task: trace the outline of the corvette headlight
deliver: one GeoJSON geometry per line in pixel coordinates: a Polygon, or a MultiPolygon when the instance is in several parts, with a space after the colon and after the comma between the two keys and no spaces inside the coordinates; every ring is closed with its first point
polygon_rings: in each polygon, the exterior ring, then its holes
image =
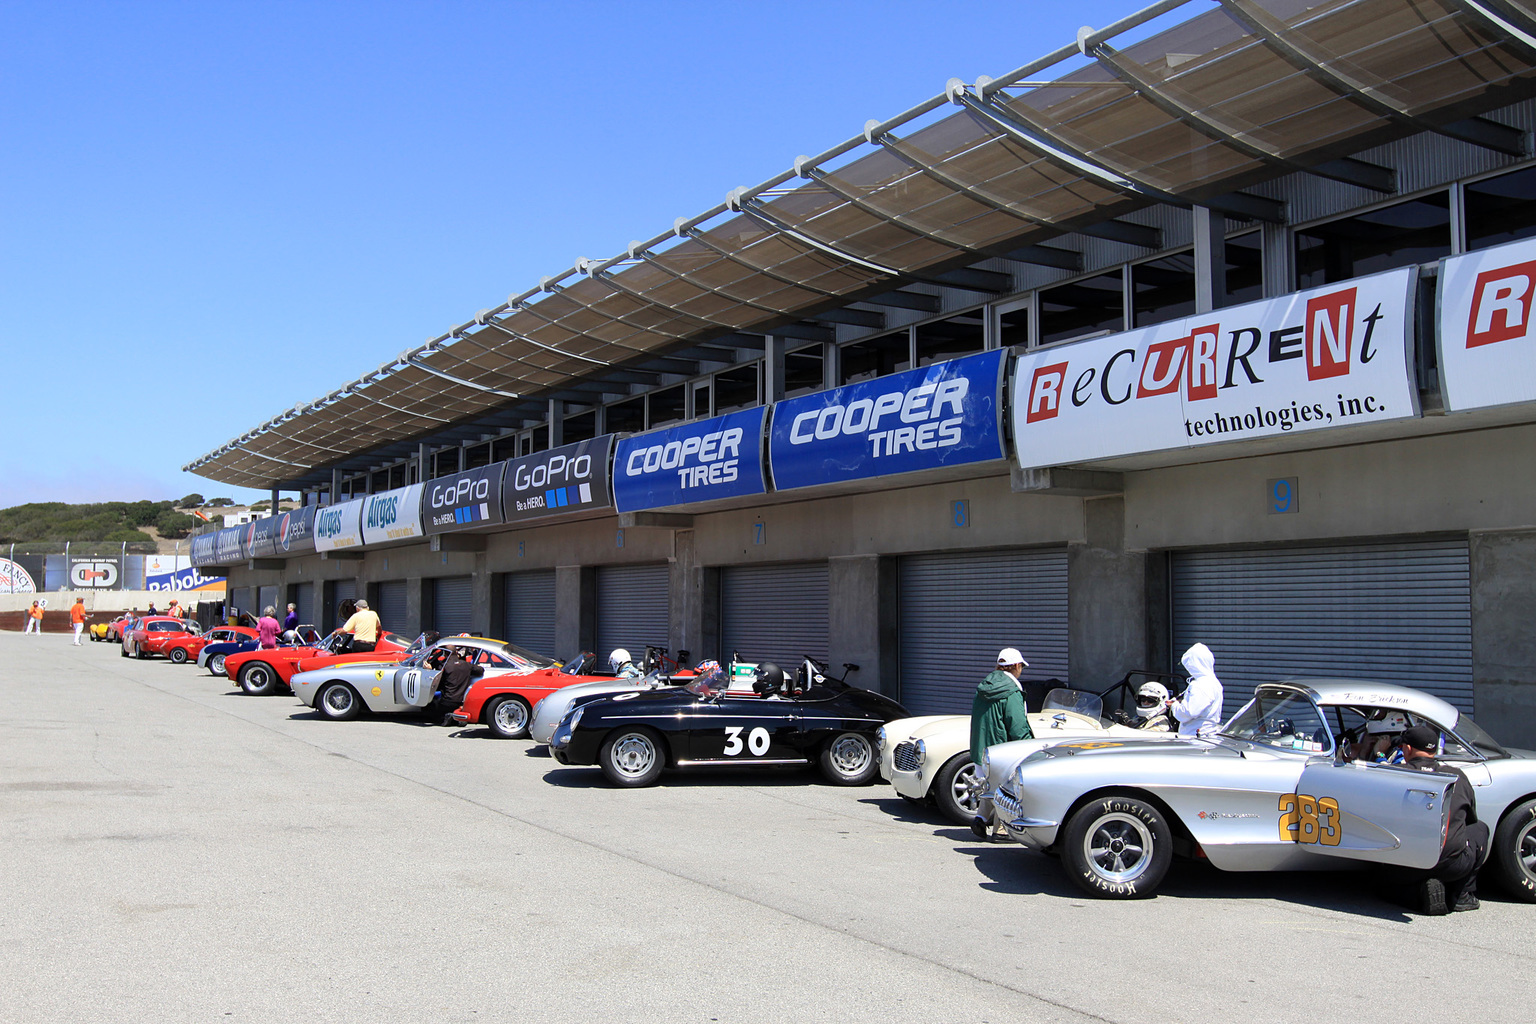
{"type": "Polygon", "coordinates": [[[924,740],[918,739],[914,744],[918,765],[925,764],[927,759],[926,752],[926,745],[924,740]]]}
{"type": "Polygon", "coordinates": [[[887,740],[886,728],[882,726],[877,729],[876,738],[876,748],[877,756],[883,756],[887,740]]]}
{"type": "Polygon", "coordinates": [[[990,770],[989,748],[983,750],[980,757],[977,761],[978,775],[982,780],[986,780],[989,776],[990,770]]]}

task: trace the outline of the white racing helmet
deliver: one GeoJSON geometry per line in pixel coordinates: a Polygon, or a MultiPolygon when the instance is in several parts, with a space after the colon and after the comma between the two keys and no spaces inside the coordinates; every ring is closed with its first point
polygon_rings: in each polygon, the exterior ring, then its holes
{"type": "Polygon", "coordinates": [[[613,671],[617,672],[626,664],[632,663],[632,659],[629,650],[622,648],[617,648],[612,651],[610,655],[610,665],[613,671]]]}
{"type": "Polygon", "coordinates": [[[1170,698],[1169,690],[1162,684],[1152,680],[1141,685],[1138,689],[1136,697],[1137,711],[1138,716],[1145,719],[1153,717],[1160,713],[1170,698]]]}
{"type": "Polygon", "coordinates": [[[1409,728],[1409,722],[1406,715],[1399,711],[1390,711],[1378,718],[1373,718],[1367,722],[1367,733],[1372,735],[1391,734],[1399,734],[1409,728]]]}

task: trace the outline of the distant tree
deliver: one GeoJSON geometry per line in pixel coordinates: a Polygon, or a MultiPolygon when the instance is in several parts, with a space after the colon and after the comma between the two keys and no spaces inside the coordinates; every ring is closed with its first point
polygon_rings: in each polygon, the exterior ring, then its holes
{"type": "Polygon", "coordinates": [[[177,505],[177,507],[186,508],[201,507],[205,501],[201,494],[194,492],[183,497],[177,505]]]}
{"type": "Polygon", "coordinates": [[[139,530],[123,528],[113,531],[100,540],[116,543],[123,542],[133,543],[142,542],[153,544],[153,538],[139,530]]]}
{"type": "Polygon", "coordinates": [[[253,511],[261,511],[269,509],[271,506],[270,500],[263,500],[250,505],[249,508],[253,511]]]}
{"type": "Polygon", "coordinates": [[[204,507],[227,507],[236,505],[233,499],[228,497],[216,497],[205,500],[204,507]]]}
{"type": "Polygon", "coordinates": [[[202,525],[202,521],[193,516],[173,511],[168,511],[161,514],[155,521],[154,526],[162,537],[170,539],[179,539],[188,535],[192,529],[202,525]]]}

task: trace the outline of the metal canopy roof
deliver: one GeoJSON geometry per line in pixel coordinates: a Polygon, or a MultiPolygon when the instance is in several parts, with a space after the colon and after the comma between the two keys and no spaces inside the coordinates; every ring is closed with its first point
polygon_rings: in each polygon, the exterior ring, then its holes
{"type": "Polygon", "coordinates": [[[315,401],[294,407],[184,467],[216,481],[255,488],[316,482],[337,463],[363,466],[410,441],[464,439],[536,412],[547,398],[626,378],[626,367],[669,372],[656,358],[724,336],[771,331],[818,312],[923,280],[983,291],[1003,276],[962,269],[980,259],[1013,256],[1028,261],[1040,242],[1073,230],[1110,235],[1139,228],[1111,218],[1148,203],[1204,204],[1246,219],[1277,219],[1280,206],[1239,189],[1299,169],[1384,194],[1396,190],[1392,170],[1349,157],[1365,148],[1425,130],[1509,154],[1524,154],[1522,132],[1475,115],[1536,93],[1536,15],[1514,0],[1168,0],[1102,30],[1084,30],[1077,41],[997,80],[952,81],[944,93],[762,183],[606,261],[584,261],[315,401]],[[1109,40],[1193,1],[1204,10],[1194,18],[1119,50],[1109,40]],[[896,130],[948,104],[960,110],[901,136],[896,130]],[[1035,77],[1080,55],[1092,62],[1046,82],[1035,77]]]}

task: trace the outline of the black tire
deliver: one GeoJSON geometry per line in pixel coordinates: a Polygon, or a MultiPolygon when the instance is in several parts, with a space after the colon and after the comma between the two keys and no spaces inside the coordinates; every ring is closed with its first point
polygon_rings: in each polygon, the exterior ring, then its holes
{"type": "Polygon", "coordinates": [[[1529,903],[1536,902],[1536,800],[1528,800],[1511,809],[1503,818],[1495,831],[1487,865],[1505,890],[1517,900],[1529,903]]]}
{"type": "Polygon", "coordinates": [[[932,790],[935,803],[942,813],[956,824],[968,825],[979,812],[979,794],[982,781],[977,774],[977,767],[968,750],[955,755],[943,765],[936,778],[932,790]]]}
{"type": "Polygon", "coordinates": [[[337,682],[326,684],[317,694],[314,708],[327,718],[338,721],[345,721],[357,718],[361,711],[362,701],[351,687],[344,683],[337,682]]]}
{"type": "Polygon", "coordinates": [[[248,695],[259,696],[272,694],[278,687],[278,678],[274,669],[268,664],[261,662],[250,662],[240,668],[238,681],[243,691],[248,695]]]}
{"type": "Polygon", "coordinates": [[[168,652],[168,657],[171,662],[178,665],[184,664],[188,661],[188,656],[185,648],[179,647],[174,647],[168,652]]]}
{"type": "Polygon", "coordinates": [[[878,774],[879,762],[872,740],[869,735],[857,732],[845,732],[836,736],[823,747],[820,756],[821,771],[826,779],[835,785],[848,786],[860,786],[868,784],[878,774]]]}
{"type": "Polygon", "coordinates": [[[1084,891],[1099,897],[1124,899],[1153,897],[1172,861],[1172,832],[1161,812],[1147,801],[1127,796],[1111,796],[1095,799],[1075,812],[1067,824],[1060,845],[1064,865],[1072,878],[1084,891]]]}
{"type": "Polygon", "coordinates": [[[120,657],[126,658],[129,656],[126,647],[120,644],[120,657]]]}
{"type": "Polygon", "coordinates": [[[625,788],[635,788],[653,785],[659,778],[666,763],[666,750],[658,734],[645,727],[618,728],[606,738],[600,749],[599,762],[604,775],[613,785],[625,788]]]}
{"type": "Polygon", "coordinates": [[[217,676],[226,675],[224,668],[225,660],[225,655],[213,655],[209,660],[208,667],[211,674],[217,676]]]}
{"type": "Polygon", "coordinates": [[[507,739],[521,739],[528,735],[531,722],[531,709],[525,700],[515,695],[505,695],[495,698],[486,705],[482,716],[485,722],[496,736],[507,739]]]}

